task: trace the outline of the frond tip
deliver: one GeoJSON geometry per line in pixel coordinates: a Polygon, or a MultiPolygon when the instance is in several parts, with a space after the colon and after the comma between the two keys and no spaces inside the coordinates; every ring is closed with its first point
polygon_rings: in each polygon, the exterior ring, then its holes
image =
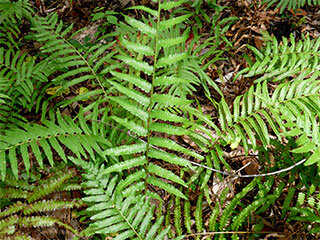
{"type": "Polygon", "coordinates": [[[138,194],[137,190],[132,189],[129,195],[124,196],[123,192],[118,190],[121,184],[117,185],[117,176],[112,177],[108,174],[103,173],[107,171],[103,167],[98,170],[94,167],[88,165],[86,170],[87,172],[84,176],[88,180],[82,184],[88,190],[85,190],[86,197],[82,199],[90,206],[85,210],[89,213],[93,213],[90,218],[93,222],[89,226],[84,232],[85,235],[90,236],[94,234],[117,235],[114,239],[118,240],[127,239],[134,237],[137,239],[165,239],[169,229],[169,227],[159,232],[164,217],[161,217],[154,222],[154,215],[155,205],[151,205],[149,200],[146,200],[145,196],[138,194]]]}

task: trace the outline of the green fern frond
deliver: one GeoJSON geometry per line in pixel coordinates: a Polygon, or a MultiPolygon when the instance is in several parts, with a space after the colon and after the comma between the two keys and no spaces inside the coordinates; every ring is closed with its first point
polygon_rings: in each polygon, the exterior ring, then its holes
{"type": "Polygon", "coordinates": [[[3,48],[0,48],[0,78],[8,81],[4,84],[11,86],[11,88],[8,88],[6,94],[8,98],[15,99],[15,104],[19,104],[30,109],[33,105],[34,100],[39,93],[35,88],[36,84],[47,81],[47,77],[49,73],[47,70],[47,61],[42,61],[39,63],[35,63],[35,59],[27,54],[20,51],[14,51],[13,49],[7,50],[3,48]]]}
{"type": "MultiPolygon", "coordinates": [[[[254,149],[256,148],[256,137],[262,141],[264,147],[267,147],[270,142],[269,125],[273,131],[280,140],[281,135],[286,136],[286,132],[295,128],[299,128],[303,131],[306,130],[316,141],[318,134],[318,125],[314,121],[315,117],[319,111],[319,89],[318,80],[308,79],[310,80],[297,81],[281,84],[276,88],[271,97],[267,87],[267,82],[259,83],[254,87],[252,86],[245,95],[236,97],[233,106],[233,115],[223,98],[219,104],[219,117],[221,125],[221,129],[226,132],[226,141],[231,143],[237,141],[234,136],[240,136],[246,151],[248,151],[247,146],[247,135],[254,149]],[[284,119],[289,124],[283,124],[284,119]],[[301,112],[306,113],[301,116],[301,112]]],[[[308,150],[313,149],[314,145],[309,142],[312,146],[308,150]]]]}
{"type": "Polygon", "coordinates": [[[53,79],[51,83],[44,87],[43,92],[53,84],[56,86],[62,86],[59,92],[56,93],[53,97],[59,94],[70,87],[86,81],[93,81],[99,87],[102,92],[96,91],[90,91],[83,95],[79,95],[75,98],[66,102],[59,102],[60,105],[70,104],[70,103],[88,98],[102,93],[106,95],[105,83],[103,81],[103,76],[112,70],[118,67],[118,63],[111,61],[111,57],[118,53],[115,51],[110,51],[114,42],[103,44],[98,43],[89,48],[81,49],[71,43],[72,38],[75,34],[71,34],[70,32],[73,26],[71,25],[65,28],[63,22],[59,21],[57,14],[52,14],[45,18],[37,18],[33,30],[37,32],[35,36],[36,40],[44,44],[40,49],[44,54],[49,54],[47,60],[51,63],[53,71],[58,71],[59,74],[53,79]]]}
{"type": "Polygon", "coordinates": [[[239,200],[243,198],[249,191],[253,191],[252,190],[255,186],[257,184],[258,178],[254,178],[246,187],[243,188],[241,192],[237,194],[225,208],[222,214],[220,221],[220,228],[218,229],[222,230],[224,229],[227,223],[229,217],[236,205],[239,204],[239,200]]]}
{"type": "Polygon", "coordinates": [[[0,20],[0,25],[4,21],[15,23],[16,23],[16,19],[20,20],[24,16],[29,16],[33,11],[30,4],[27,0],[21,0],[14,2],[12,2],[8,0],[3,0],[0,4],[0,11],[1,15],[0,20]]]}
{"type": "Polygon", "coordinates": [[[39,212],[46,212],[55,210],[60,209],[66,209],[79,208],[84,205],[78,201],[76,202],[59,201],[51,200],[52,201],[47,201],[35,202],[31,204],[26,208],[22,212],[26,215],[39,212]]]}
{"type": "Polygon", "coordinates": [[[313,233],[318,234],[319,230],[318,224],[320,219],[318,215],[319,207],[319,199],[311,195],[312,196],[307,197],[307,194],[299,189],[299,191],[295,199],[293,199],[293,195],[298,188],[292,187],[288,193],[287,197],[284,202],[285,208],[282,216],[283,218],[285,213],[286,213],[287,219],[288,222],[292,221],[296,221],[309,222],[310,226],[309,229],[309,233],[313,233]],[[294,201],[296,201],[295,205],[294,201]]]}
{"type": "Polygon", "coordinates": [[[21,32],[20,31],[19,26],[21,25],[23,18],[27,18],[28,20],[32,21],[32,15],[34,11],[33,10],[28,0],[20,0],[16,1],[2,0],[0,3],[0,42],[1,46],[6,46],[6,49],[19,49],[18,42],[20,41],[19,36],[21,32]]]}
{"type": "Polygon", "coordinates": [[[21,129],[13,129],[5,132],[4,136],[0,136],[1,147],[0,148],[0,166],[2,178],[3,180],[6,174],[6,160],[10,161],[11,168],[17,179],[18,175],[18,159],[21,154],[26,170],[29,171],[30,165],[30,158],[28,153],[28,148],[32,151],[40,167],[43,167],[43,163],[44,155],[48,160],[52,167],[54,163],[52,147],[64,161],[68,161],[62,146],[68,147],[76,156],[80,157],[80,155],[87,157],[86,153],[87,151],[92,158],[95,152],[104,158],[105,155],[102,151],[101,146],[102,142],[108,146],[109,142],[98,134],[94,134],[89,128],[82,129],[75,124],[72,119],[67,117],[64,120],[59,111],[56,115],[58,124],[48,121],[44,121],[45,126],[37,125],[26,125],[21,129]]]}
{"type": "Polygon", "coordinates": [[[2,206],[1,205],[2,210],[0,213],[0,239],[18,239],[19,236],[28,239],[29,235],[21,235],[21,230],[26,228],[45,227],[57,224],[66,229],[78,235],[77,230],[67,224],[56,218],[43,216],[34,216],[42,213],[53,212],[58,210],[79,208],[83,206],[85,203],[75,199],[73,201],[61,200],[43,200],[53,192],[63,191],[60,189],[63,182],[68,182],[68,184],[75,184],[77,180],[73,179],[75,175],[74,171],[65,172],[57,171],[49,178],[37,183],[39,185],[29,183],[22,180],[16,180],[12,177],[7,177],[5,183],[15,186],[13,187],[8,187],[8,185],[1,185],[0,190],[0,198],[11,200],[2,206]]]}
{"type": "Polygon", "coordinates": [[[105,171],[103,167],[99,168],[87,165],[87,172],[84,176],[88,180],[82,184],[85,189],[86,187],[85,194],[88,196],[82,199],[90,206],[85,210],[93,215],[89,218],[93,221],[83,233],[88,236],[95,234],[105,234],[106,236],[116,234],[114,239],[128,239],[134,237],[138,239],[165,239],[166,235],[169,230],[169,228],[162,230],[159,229],[164,218],[160,218],[155,222],[153,222],[153,211],[155,206],[151,206],[144,196],[137,195],[136,189],[130,192],[127,196],[123,196],[123,192],[118,190],[119,185],[117,185],[117,176],[112,177],[108,174],[104,174],[105,171]],[[153,225],[151,228],[151,223],[152,221],[153,225]]]}
{"type": "Polygon", "coordinates": [[[24,199],[28,196],[28,192],[27,191],[22,189],[11,188],[7,187],[9,188],[3,189],[1,190],[0,194],[0,198],[5,199],[24,199]]]}
{"type": "Polygon", "coordinates": [[[272,41],[267,41],[267,46],[259,50],[252,46],[247,46],[253,52],[256,57],[256,62],[251,66],[239,72],[234,79],[237,79],[241,74],[245,77],[249,77],[263,75],[255,80],[255,82],[259,82],[267,80],[282,82],[290,77],[295,76],[296,81],[308,78],[316,79],[320,73],[316,70],[320,68],[319,58],[319,54],[318,50],[320,46],[320,39],[314,39],[311,40],[309,36],[305,37],[297,43],[291,34],[289,43],[289,39],[283,38],[282,44],[278,43],[277,39],[273,37],[272,41]]]}
{"type": "Polygon", "coordinates": [[[291,202],[294,196],[296,189],[294,187],[290,187],[292,188],[289,188],[288,193],[283,203],[282,208],[282,219],[284,216],[287,212],[291,202]]]}
{"type": "Polygon", "coordinates": [[[48,227],[57,224],[62,227],[78,235],[80,234],[72,227],[67,224],[66,224],[59,220],[51,217],[43,216],[32,216],[30,217],[21,217],[19,220],[20,227],[21,226],[30,227],[48,227]]]}
{"type": "Polygon", "coordinates": [[[47,195],[60,190],[62,184],[67,181],[74,177],[74,172],[72,171],[68,172],[60,172],[58,177],[54,178],[55,179],[50,179],[43,182],[42,181],[41,187],[39,187],[30,194],[27,199],[28,202],[31,203],[40,199],[47,195]]]}
{"type": "Polygon", "coordinates": [[[306,5],[307,4],[310,6],[315,6],[320,5],[320,1],[318,0],[263,0],[261,4],[268,3],[267,7],[269,7],[273,4],[277,4],[275,8],[278,9],[280,8],[280,13],[283,13],[284,9],[292,10],[296,11],[297,9],[302,7],[306,5]]]}
{"type": "MultiPolygon", "coordinates": [[[[129,171],[134,168],[139,172],[138,168],[144,168],[146,173],[140,172],[137,176],[146,175],[144,182],[159,187],[181,198],[185,198],[184,194],[172,184],[163,181],[162,178],[185,187],[185,182],[175,174],[153,162],[151,158],[162,160],[171,164],[176,164],[192,168],[190,162],[169,152],[173,150],[201,160],[205,159],[202,155],[184,147],[169,139],[162,137],[154,137],[158,134],[165,134],[181,136],[187,135],[201,146],[205,150],[209,141],[199,134],[194,133],[196,124],[180,114],[181,110],[187,108],[193,102],[185,98],[185,91],[181,89],[177,91],[179,85],[184,86],[188,83],[192,89],[192,84],[198,85],[200,81],[196,75],[198,68],[184,62],[189,53],[181,48],[181,52],[173,52],[172,49],[179,48],[182,43],[177,34],[180,28],[176,25],[186,20],[189,14],[164,20],[157,19],[157,23],[150,19],[136,20],[125,15],[126,24],[119,24],[119,32],[122,33],[119,38],[122,48],[114,58],[127,66],[129,70],[111,71],[113,78],[108,80],[109,84],[113,86],[114,94],[108,97],[117,109],[126,110],[117,115],[113,114],[111,119],[129,130],[131,134],[147,138],[145,142],[134,141],[127,139],[119,146],[114,146],[104,151],[105,155],[116,157],[116,163],[112,164],[107,168],[105,174],[114,171],[129,171]],[[169,90],[169,95],[155,90],[159,86],[163,92],[169,90]],[[164,40],[170,35],[170,44],[165,44],[164,40]],[[145,33],[140,37],[136,37],[138,32],[145,33]],[[151,55],[155,59],[151,61],[147,60],[151,55]],[[122,156],[125,160],[117,159],[122,156]],[[167,29],[172,28],[176,29],[172,31],[167,29]],[[186,128],[192,126],[191,130],[186,128]],[[176,71],[173,69],[181,69],[176,71]]],[[[147,8],[147,12],[156,13],[147,8]]],[[[184,38],[188,36],[186,31],[184,38]]]]}

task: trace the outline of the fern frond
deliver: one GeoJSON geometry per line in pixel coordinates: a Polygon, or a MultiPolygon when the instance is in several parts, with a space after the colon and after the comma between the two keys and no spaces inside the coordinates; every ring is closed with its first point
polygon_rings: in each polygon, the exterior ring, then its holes
{"type": "Polygon", "coordinates": [[[82,203],[78,201],[79,202],[73,201],[75,202],[59,201],[52,200],[50,201],[39,201],[29,205],[28,207],[23,210],[23,213],[26,215],[34,213],[41,212],[53,211],[59,209],[66,209],[79,208],[84,205],[82,203]]]}
{"type": "MultiPolygon", "coordinates": [[[[113,62],[109,65],[111,57],[117,53],[116,51],[110,51],[114,43],[114,42],[103,44],[98,43],[89,48],[81,49],[71,44],[72,36],[70,32],[73,26],[71,25],[65,28],[63,22],[58,21],[58,17],[56,14],[52,14],[45,18],[37,18],[33,30],[37,32],[36,36],[36,40],[44,44],[40,50],[44,53],[49,55],[47,59],[52,65],[53,69],[59,73],[43,90],[44,91],[53,84],[56,86],[63,86],[53,97],[59,94],[70,87],[79,84],[83,82],[92,81],[99,86],[100,90],[106,95],[106,90],[103,81],[103,76],[117,67],[117,63],[113,62]]],[[[78,96],[77,99],[70,100],[67,102],[60,102],[59,105],[67,104],[93,96],[100,92],[90,91],[84,96],[78,96]]]]}
{"type": "MultiPolygon", "coordinates": [[[[78,234],[76,229],[56,218],[41,216],[34,216],[42,213],[53,212],[58,210],[78,208],[84,205],[81,201],[74,199],[73,201],[61,200],[42,200],[47,196],[53,192],[61,191],[66,189],[61,189],[62,183],[68,180],[68,184],[74,184],[77,180],[72,180],[75,175],[75,171],[63,172],[58,170],[50,176],[52,177],[45,180],[38,182],[36,187],[35,183],[31,184],[22,180],[16,180],[12,177],[7,177],[5,181],[8,185],[1,185],[0,190],[0,198],[11,200],[3,206],[0,215],[0,238],[3,239],[18,239],[21,234],[21,229],[49,226],[56,224],[76,234],[78,234]],[[10,183],[14,187],[7,187],[10,183]],[[19,197],[19,201],[14,200],[19,197]]],[[[23,239],[28,239],[29,235],[25,235],[23,239]]]]}
{"type": "Polygon", "coordinates": [[[47,77],[50,72],[47,69],[47,62],[43,61],[39,63],[35,63],[35,59],[22,52],[18,50],[16,51],[12,49],[7,50],[3,48],[0,48],[0,78],[5,80],[4,84],[8,85],[12,88],[7,88],[5,93],[7,97],[15,100],[15,104],[19,104],[30,109],[33,105],[33,102],[37,95],[38,96],[39,92],[34,89],[37,84],[47,81],[47,77]]]}
{"type": "Polygon", "coordinates": [[[74,172],[72,171],[68,172],[60,172],[58,177],[54,178],[55,179],[50,179],[44,182],[42,182],[41,187],[39,187],[30,194],[27,199],[28,202],[31,203],[40,199],[44,197],[44,196],[60,190],[62,184],[73,177],[74,177],[74,172]]]}
{"type": "Polygon", "coordinates": [[[241,74],[245,77],[250,77],[259,75],[263,75],[255,80],[255,82],[259,82],[267,80],[282,82],[290,77],[295,76],[296,80],[300,80],[308,78],[312,78],[315,79],[319,74],[318,70],[320,67],[318,50],[320,46],[320,39],[314,39],[311,40],[309,36],[305,37],[296,44],[295,40],[292,34],[290,40],[284,37],[281,46],[275,37],[273,37],[272,42],[267,40],[267,46],[261,50],[259,50],[252,46],[247,46],[253,52],[256,57],[256,62],[251,66],[243,70],[236,75],[234,79],[237,79],[241,74]]]}
{"type": "Polygon", "coordinates": [[[2,189],[0,193],[0,198],[7,199],[23,199],[27,197],[28,196],[28,192],[25,190],[13,188],[5,188],[7,189],[2,189]]]}
{"type": "Polygon", "coordinates": [[[115,239],[128,239],[132,237],[139,239],[165,239],[166,235],[170,228],[160,230],[161,223],[163,218],[158,219],[151,228],[151,224],[153,217],[154,206],[151,206],[144,196],[140,196],[136,194],[136,190],[131,191],[128,196],[123,196],[122,192],[118,190],[119,185],[117,185],[117,176],[112,177],[108,174],[104,174],[105,171],[102,165],[100,169],[92,166],[86,169],[87,174],[83,175],[86,177],[87,181],[83,183],[83,187],[86,188],[85,192],[87,196],[83,200],[88,203],[89,207],[85,210],[93,215],[89,218],[95,222],[89,224],[89,227],[84,232],[84,234],[89,236],[97,233],[109,235],[114,233],[118,233],[115,239]]]}
{"type": "MultiPolygon", "coordinates": [[[[308,79],[310,80],[297,81],[281,84],[276,88],[271,97],[267,87],[266,82],[258,83],[255,87],[251,87],[245,95],[237,97],[233,105],[233,115],[231,112],[224,99],[222,99],[219,105],[219,118],[221,122],[221,129],[226,132],[226,141],[231,143],[237,141],[235,136],[239,136],[247,152],[247,135],[254,149],[256,148],[256,137],[262,141],[264,147],[267,147],[270,142],[269,125],[273,131],[280,140],[281,135],[286,136],[286,132],[295,127],[302,129],[307,130],[308,136],[312,136],[317,139],[318,125],[314,121],[315,117],[319,111],[318,107],[319,101],[318,97],[320,88],[319,89],[318,80],[308,79]],[[290,126],[285,124],[282,120],[292,123],[290,126]],[[306,113],[301,116],[301,112],[306,113]]],[[[301,149],[301,151],[314,149],[314,144],[310,142],[310,149],[301,149]]]]}
{"type": "Polygon", "coordinates": [[[72,227],[67,224],[66,224],[59,220],[51,217],[43,216],[32,216],[30,217],[21,217],[21,219],[19,219],[19,223],[21,226],[32,227],[47,227],[52,226],[55,224],[57,224],[66,229],[78,235],[80,234],[72,227]]]}
{"type": "MultiPolygon", "coordinates": [[[[185,182],[175,174],[151,160],[158,159],[169,163],[192,168],[190,162],[168,151],[180,152],[203,161],[202,155],[184,147],[171,140],[164,137],[157,137],[165,134],[181,136],[186,135],[198,143],[204,151],[209,141],[204,137],[194,132],[197,125],[189,119],[179,114],[193,102],[186,98],[186,91],[182,89],[187,84],[192,88],[200,83],[198,76],[200,67],[196,63],[190,64],[185,61],[187,57],[191,58],[182,47],[180,52],[172,50],[183,44],[178,34],[180,29],[177,24],[187,20],[189,14],[178,17],[173,17],[167,20],[157,19],[157,23],[150,19],[135,20],[125,15],[126,24],[119,24],[119,32],[122,33],[119,38],[122,48],[114,58],[127,66],[130,70],[110,71],[114,78],[108,79],[108,83],[113,87],[114,94],[108,97],[117,109],[123,110],[109,118],[126,128],[135,136],[146,137],[145,141],[141,142],[134,139],[122,141],[121,146],[113,146],[105,150],[104,154],[115,158],[116,162],[110,164],[105,173],[110,173],[114,171],[130,171],[134,168],[138,177],[144,176],[145,185],[153,185],[179,197],[185,198],[184,194],[175,186],[170,183],[176,183],[186,188],[185,182]],[[170,44],[165,44],[164,40],[170,35],[170,44]],[[146,34],[136,38],[138,32],[146,34]],[[156,91],[157,86],[161,87],[161,92],[156,91]],[[143,168],[147,172],[142,172],[139,168],[143,168]],[[154,59],[149,61],[151,55],[154,59]],[[168,28],[177,29],[172,31],[168,28]]],[[[188,36],[188,31],[185,29],[184,38],[188,36]]],[[[176,5],[172,1],[167,7],[176,5]]],[[[147,12],[156,13],[147,8],[147,12]]],[[[144,186],[136,184],[139,189],[144,186]]],[[[129,175],[125,180],[131,179],[129,175]]]]}
{"type": "Polygon", "coordinates": [[[30,17],[31,13],[33,13],[34,12],[28,0],[19,0],[15,2],[12,2],[8,0],[3,0],[0,4],[0,24],[3,24],[3,22],[15,24],[23,18],[21,17],[30,17]]]}
{"type": "Polygon", "coordinates": [[[290,187],[292,188],[289,188],[288,193],[283,203],[282,208],[282,219],[284,216],[287,212],[291,202],[294,196],[294,194],[296,190],[294,187],[290,187]]]}
{"type": "Polygon", "coordinates": [[[255,178],[245,187],[243,188],[241,192],[237,194],[225,208],[222,214],[220,221],[220,230],[223,230],[227,223],[227,221],[232,211],[239,202],[239,200],[243,198],[246,194],[254,188],[257,183],[258,179],[259,178],[255,178]]]}
{"type": "Polygon", "coordinates": [[[86,154],[86,150],[92,157],[96,151],[103,159],[105,155],[101,148],[101,142],[109,146],[109,142],[98,134],[94,134],[90,128],[82,129],[73,122],[71,118],[63,118],[59,112],[56,114],[58,125],[50,121],[44,121],[44,126],[33,124],[35,125],[26,125],[21,129],[13,129],[5,132],[4,136],[0,136],[1,147],[0,148],[0,163],[2,179],[4,179],[6,174],[6,159],[8,158],[13,172],[17,179],[18,176],[18,160],[20,155],[22,157],[26,170],[29,171],[30,165],[30,157],[28,153],[28,148],[32,151],[40,167],[43,167],[43,163],[44,155],[48,159],[50,164],[54,165],[52,147],[56,151],[61,158],[65,161],[67,160],[65,153],[62,146],[68,147],[75,155],[80,157],[80,155],[87,157],[86,154]],[[43,151],[41,154],[40,146],[43,151]]]}
{"type": "Polygon", "coordinates": [[[280,13],[283,13],[284,9],[292,10],[296,11],[297,9],[302,7],[306,5],[307,4],[310,6],[314,6],[320,5],[320,1],[318,0],[294,0],[263,0],[261,4],[268,3],[267,7],[269,7],[273,4],[277,4],[275,8],[278,9],[280,8],[280,13]]]}

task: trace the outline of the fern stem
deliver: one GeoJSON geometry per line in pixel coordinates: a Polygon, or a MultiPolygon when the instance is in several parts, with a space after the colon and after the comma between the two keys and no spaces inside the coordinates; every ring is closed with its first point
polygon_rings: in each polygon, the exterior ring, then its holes
{"type": "Polygon", "coordinates": [[[127,220],[129,219],[122,213],[121,209],[120,209],[114,204],[113,206],[116,210],[117,208],[117,210],[121,216],[129,226],[130,228],[140,240],[144,240],[143,239],[140,235],[136,230],[134,226],[130,223],[131,222],[127,220]]]}
{"type": "Polygon", "coordinates": [[[147,126],[147,143],[145,155],[146,157],[146,164],[144,165],[144,169],[146,173],[147,177],[145,179],[145,191],[147,190],[147,186],[148,172],[149,159],[148,156],[149,148],[152,147],[150,143],[151,134],[151,130],[150,128],[152,120],[152,118],[151,113],[154,102],[153,103],[154,83],[155,85],[156,68],[157,60],[159,52],[159,41],[160,21],[160,15],[161,9],[160,0],[158,0],[158,8],[157,27],[156,26],[157,31],[155,44],[154,51],[154,59],[153,66],[152,81],[150,93],[150,98],[151,100],[147,109],[148,113],[147,126]]]}

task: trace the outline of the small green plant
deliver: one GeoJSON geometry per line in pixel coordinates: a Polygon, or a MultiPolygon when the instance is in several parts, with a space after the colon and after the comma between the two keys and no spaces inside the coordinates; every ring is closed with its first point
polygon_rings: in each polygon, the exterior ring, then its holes
{"type": "Polygon", "coordinates": [[[61,227],[66,229],[76,235],[80,236],[78,230],[63,221],[60,215],[60,220],[54,213],[60,210],[79,208],[85,204],[79,200],[73,199],[72,201],[62,200],[64,199],[50,200],[49,198],[50,194],[65,191],[80,190],[81,186],[77,182],[72,180],[75,175],[75,171],[64,172],[56,170],[52,176],[44,180],[40,180],[35,183],[30,183],[22,179],[17,180],[12,176],[8,176],[4,182],[1,182],[0,191],[0,202],[2,211],[0,213],[0,235],[1,239],[31,239],[32,228],[44,228],[57,224],[61,227]]]}

